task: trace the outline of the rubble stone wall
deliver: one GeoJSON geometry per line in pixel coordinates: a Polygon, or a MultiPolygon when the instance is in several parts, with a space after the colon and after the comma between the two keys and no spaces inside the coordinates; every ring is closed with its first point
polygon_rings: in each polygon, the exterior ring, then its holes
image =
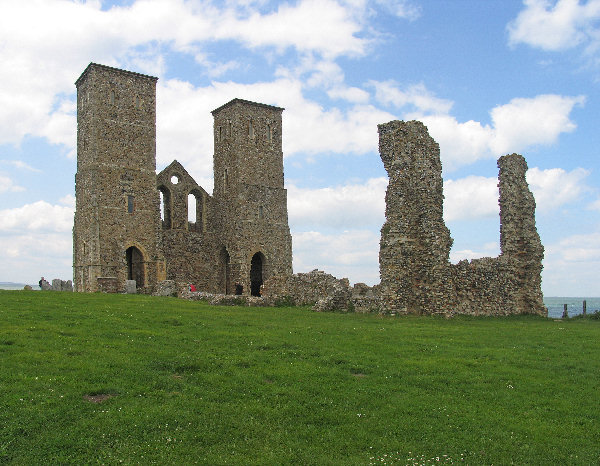
{"type": "Polygon", "coordinates": [[[210,196],[176,160],[156,175],[156,78],[91,62],[77,81],[77,146],[76,209],[73,235],[74,259],[73,266],[76,291],[123,291],[127,280],[135,280],[137,291],[148,293],[156,291],[160,282],[167,279],[193,285],[204,292],[231,294],[241,287],[243,294],[259,294],[261,285],[271,276],[292,273],[292,250],[287,211],[287,193],[284,186],[282,139],[282,108],[238,99],[234,99],[213,111],[215,147],[214,160],[214,196],[210,196]],[[187,214],[195,203],[195,221],[187,214]]]}
{"type": "Polygon", "coordinates": [[[327,273],[315,269],[311,272],[288,275],[283,274],[272,277],[264,282],[262,295],[266,297],[279,297],[281,300],[288,299],[296,305],[314,305],[321,299],[330,296],[332,297],[341,292],[347,294],[349,299],[351,294],[349,282],[347,278],[339,279],[327,273]]]}
{"type": "Polygon", "coordinates": [[[405,122],[394,121],[379,126],[380,154],[389,177],[389,182],[386,194],[386,221],[382,227],[380,247],[381,305],[388,313],[498,315],[530,313],[548,315],[542,301],[541,280],[543,249],[535,225],[535,202],[525,179],[527,164],[522,156],[513,154],[502,157],[498,160],[500,197],[501,241],[502,254],[496,259],[486,258],[450,265],[449,256],[452,240],[443,219],[443,189],[439,148],[422,123],[417,121],[405,122]]]}

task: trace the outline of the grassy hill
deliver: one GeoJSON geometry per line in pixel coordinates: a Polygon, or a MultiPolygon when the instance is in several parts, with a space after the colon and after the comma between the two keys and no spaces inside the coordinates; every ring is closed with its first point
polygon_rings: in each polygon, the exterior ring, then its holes
{"type": "Polygon", "coordinates": [[[0,291],[0,463],[17,464],[62,463],[261,464],[588,464],[600,462],[600,412],[598,396],[600,377],[600,320],[555,321],[536,317],[442,319],[429,317],[384,318],[370,315],[315,313],[305,308],[264,308],[216,307],[171,298],[50,292],[0,291]]]}

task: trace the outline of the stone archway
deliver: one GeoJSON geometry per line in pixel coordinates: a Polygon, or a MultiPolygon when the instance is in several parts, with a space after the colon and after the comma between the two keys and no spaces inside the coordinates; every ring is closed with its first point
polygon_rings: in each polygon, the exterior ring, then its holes
{"type": "Polygon", "coordinates": [[[145,264],[144,257],[142,253],[139,249],[134,246],[130,246],[126,251],[127,271],[127,276],[128,280],[136,280],[136,287],[145,287],[145,264]]]}
{"type": "Polygon", "coordinates": [[[263,271],[265,260],[265,256],[260,252],[256,252],[253,256],[251,260],[250,276],[251,290],[251,295],[259,297],[261,296],[260,289],[263,283],[263,271]]]}

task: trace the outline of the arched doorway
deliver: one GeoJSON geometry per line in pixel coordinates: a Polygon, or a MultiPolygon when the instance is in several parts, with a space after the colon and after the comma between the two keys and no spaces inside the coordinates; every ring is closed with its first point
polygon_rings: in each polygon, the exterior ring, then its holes
{"type": "Polygon", "coordinates": [[[127,268],[128,272],[127,275],[129,280],[136,280],[136,287],[141,287],[145,286],[145,269],[144,258],[142,253],[139,249],[133,246],[126,250],[126,254],[127,268]]]}
{"type": "Polygon", "coordinates": [[[263,276],[264,256],[261,252],[256,252],[253,256],[251,260],[250,278],[251,286],[251,295],[257,297],[261,296],[260,289],[263,283],[263,276]]]}

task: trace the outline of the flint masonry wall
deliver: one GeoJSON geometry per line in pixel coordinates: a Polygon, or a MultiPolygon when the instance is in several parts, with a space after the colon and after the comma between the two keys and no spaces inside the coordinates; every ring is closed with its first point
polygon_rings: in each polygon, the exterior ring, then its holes
{"type": "Polygon", "coordinates": [[[137,289],[143,292],[156,292],[159,282],[168,279],[184,285],[192,284],[204,292],[232,294],[240,286],[245,294],[259,295],[263,281],[274,275],[292,275],[292,250],[287,211],[287,193],[284,187],[281,108],[239,99],[235,99],[213,111],[215,147],[214,160],[214,196],[210,196],[176,160],[156,176],[156,78],[128,71],[91,63],[76,82],[78,103],[77,119],[78,125],[76,189],[76,209],[73,233],[74,253],[74,279],[76,291],[124,292],[126,280],[135,280],[137,289]],[[188,222],[189,195],[195,198],[196,222],[188,222]],[[161,219],[159,192],[163,197],[161,219]]]}
{"type": "Polygon", "coordinates": [[[167,264],[167,279],[184,284],[194,284],[197,289],[212,293],[222,292],[222,283],[219,266],[218,240],[213,229],[213,199],[202,187],[198,185],[179,162],[174,161],[157,175],[157,188],[162,193],[163,211],[161,222],[164,254],[167,264]],[[188,211],[194,207],[190,200],[190,194],[195,200],[195,222],[188,221],[188,211]]]}
{"type": "Polygon", "coordinates": [[[378,127],[380,155],[389,177],[389,182],[386,194],[386,220],[381,230],[380,251],[379,255],[382,305],[392,313],[451,313],[453,302],[452,274],[449,262],[449,256],[452,240],[443,220],[443,187],[438,144],[429,136],[425,127],[420,121],[409,122],[393,121],[378,127]]]}
{"type": "Polygon", "coordinates": [[[382,308],[387,312],[401,314],[445,314],[502,315],[527,313],[548,315],[542,301],[541,280],[543,249],[535,225],[535,202],[525,179],[527,166],[522,156],[514,154],[501,157],[498,162],[499,170],[501,237],[501,255],[497,258],[487,258],[461,262],[455,266],[448,262],[452,240],[443,220],[443,186],[438,145],[429,135],[425,126],[419,121],[404,122],[393,121],[379,126],[380,154],[389,178],[389,183],[386,194],[386,221],[381,229],[380,258],[381,285],[379,290],[382,308]]]}
{"type": "Polygon", "coordinates": [[[122,290],[126,279],[136,279],[141,290],[165,278],[165,266],[158,226],[159,219],[159,198],[155,186],[155,120],[156,78],[140,74],[91,63],[77,81],[77,145],[76,208],[73,233],[75,291],[98,292],[100,283],[116,281],[118,290],[122,290]]]}
{"type": "Polygon", "coordinates": [[[260,286],[271,277],[279,275],[287,276],[292,274],[292,240],[288,224],[287,193],[284,184],[282,141],[282,108],[239,99],[235,99],[213,111],[214,123],[214,210],[220,214],[215,217],[215,229],[220,232],[221,263],[228,293],[234,292],[236,284],[242,285],[245,294],[250,292],[256,296],[260,293],[260,286]]]}

